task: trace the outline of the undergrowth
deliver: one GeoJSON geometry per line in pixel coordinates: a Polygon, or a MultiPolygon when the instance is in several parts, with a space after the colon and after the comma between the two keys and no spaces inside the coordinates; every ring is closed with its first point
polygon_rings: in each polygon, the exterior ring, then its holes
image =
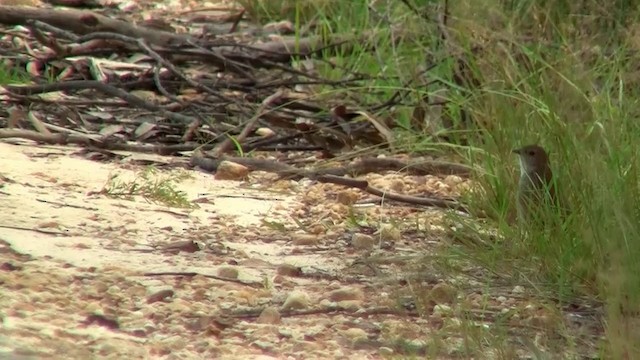
{"type": "MultiPolygon", "coordinates": [[[[581,299],[604,304],[607,342],[598,349],[607,358],[640,358],[640,199],[640,127],[638,106],[640,35],[640,2],[629,0],[572,2],[565,0],[482,0],[466,2],[449,2],[448,37],[443,41],[435,14],[442,12],[445,1],[346,1],[240,0],[254,18],[263,22],[285,18],[294,21],[298,29],[315,20],[319,34],[366,34],[366,39],[346,51],[326,51],[327,66],[318,70],[334,79],[344,79],[357,74],[376,74],[375,78],[348,89],[317,88],[319,95],[364,105],[383,102],[400,89],[406,90],[406,98],[389,115],[397,122],[395,150],[419,153],[438,152],[461,158],[478,168],[475,179],[479,187],[465,196],[473,215],[487,216],[487,221],[453,219],[464,225],[457,237],[474,241],[460,241],[442,256],[467,260],[515,284],[525,284],[556,305],[571,304],[581,299]],[[512,223],[518,171],[512,149],[536,142],[550,153],[552,170],[556,176],[561,195],[571,211],[564,219],[553,219],[551,226],[537,227],[512,223]],[[426,116],[416,121],[415,108],[420,99],[436,100],[439,96],[449,100],[448,105],[426,108],[426,116]],[[465,59],[465,81],[460,81],[460,59],[465,59]],[[445,136],[454,143],[439,141],[445,136]]],[[[495,345],[500,349],[504,339],[497,335],[495,345]]],[[[564,346],[577,346],[568,339],[564,346]]]]}

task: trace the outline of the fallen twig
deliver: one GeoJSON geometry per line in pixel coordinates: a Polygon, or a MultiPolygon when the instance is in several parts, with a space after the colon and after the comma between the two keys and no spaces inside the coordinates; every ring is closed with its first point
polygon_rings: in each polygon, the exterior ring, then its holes
{"type": "Polygon", "coordinates": [[[236,283],[247,286],[257,288],[263,287],[264,284],[257,282],[247,282],[237,279],[222,277],[214,275],[203,274],[195,272],[148,272],[141,275],[149,277],[154,276],[184,276],[188,277],[201,276],[218,280],[223,281],[236,283]]]}
{"type": "Polygon", "coordinates": [[[456,201],[450,200],[438,199],[397,194],[392,193],[370,186],[366,180],[359,180],[329,175],[323,175],[316,178],[319,182],[336,184],[360,189],[368,193],[390,200],[400,201],[406,203],[436,207],[450,209],[468,213],[468,209],[462,204],[456,201]]]}

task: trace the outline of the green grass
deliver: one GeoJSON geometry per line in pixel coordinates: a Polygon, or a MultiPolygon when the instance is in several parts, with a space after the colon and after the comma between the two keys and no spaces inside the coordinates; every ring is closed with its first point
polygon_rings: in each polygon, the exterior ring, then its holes
{"type": "MultiPolygon", "coordinates": [[[[361,0],[308,2],[264,0],[249,12],[264,21],[266,15],[295,20],[298,27],[311,18],[319,23],[318,32],[325,34],[377,32],[368,43],[357,44],[350,52],[326,52],[339,67],[318,67],[325,76],[340,80],[355,73],[377,75],[348,90],[316,87],[318,96],[363,105],[383,102],[398,89],[406,89],[408,97],[388,115],[396,119],[401,142],[396,149],[418,153],[437,151],[462,158],[479,169],[475,177],[480,188],[467,196],[473,214],[489,216],[487,220],[452,218],[453,223],[464,223],[455,235],[460,240],[440,254],[447,261],[472,263],[512,285],[525,283],[539,299],[548,299],[550,304],[572,303],[582,299],[604,304],[607,341],[598,348],[605,358],[640,358],[640,330],[636,330],[640,309],[640,123],[638,106],[640,35],[640,1],[620,0],[605,3],[592,0],[573,2],[566,0],[481,0],[469,2],[450,2],[450,46],[440,46],[436,24],[412,12],[402,2],[378,1],[372,10],[361,0]],[[552,223],[545,227],[533,226],[522,228],[512,225],[518,162],[510,150],[531,143],[539,143],[550,153],[552,168],[558,179],[558,187],[571,212],[562,222],[554,213],[545,214],[552,223]],[[437,133],[461,142],[454,144],[438,142],[435,134],[411,121],[412,107],[421,98],[443,87],[448,84],[450,103],[441,110],[454,125],[437,133]],[[457,62],[447,55],[463,56],[468,65],[466,82],[455,80],[457,62]],[[405,40],[393,42],[392,24],[401,24],[405,40]],[[263,11],[270,4],[278,4],[280,11],[263,11]],[[434,65],[425,77],[418,69],[434,65]],[[300,5],[315,3],[313,11],[300,5]],[[481,86],[470,86],[474,76],[481,86]],[[471,51],[474,45],[481,45],[481,51],[471,51]],[[295,10],[282,11],[284,4],[295,10]],[[468,115],[465,123],[461,110],[468,115]]],[[[466,354],[477,356],[484,345],[509,354],[504,333],[474,330],[465,332],[472,349],[466,354]]],[[[413,1],[408,1],[425,14],[436,14],[434,6],[445,1],[413,1]]],[[[567,329],[565,341],[557,348],[579,348],[567,329]]],[[[490,288],[495,276],[484,278],[490,288]]],[[[257,1],[243,0],[249,7],[257,1]]]]}
{"type": "Polygon", "coordinates": [[[131,200],[137,197],[141,197],[149,202],[172,207],[184,208],[189,209],[197,206],[190,202],[187,198],[185,193],[177,189],[176,183],[189,177],[188,173],[160,176],[155,168],[151,167],[147,167],[144,171],[140,172],[134,179],[128,180],[124,180],[116,175],[111,176],[103,188],[100,193],[113,198],[121,198],[131,200]]]}
{"type": "Polygon", "coordinates": [[[0,85],[9,84],[20,84],[28,82],[29,78],[25,71],[17,69],[5,63],[0,63],[0,85]]]}

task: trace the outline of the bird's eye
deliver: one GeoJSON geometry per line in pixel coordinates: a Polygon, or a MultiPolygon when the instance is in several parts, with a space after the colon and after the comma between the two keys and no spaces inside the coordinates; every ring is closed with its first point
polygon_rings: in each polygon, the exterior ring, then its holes
{"type": "Polygon", "coordinates": [[[534,156],[535,154],[535,152],[531,150],[528,152],[529,157],[530,156],[534,156]]]}

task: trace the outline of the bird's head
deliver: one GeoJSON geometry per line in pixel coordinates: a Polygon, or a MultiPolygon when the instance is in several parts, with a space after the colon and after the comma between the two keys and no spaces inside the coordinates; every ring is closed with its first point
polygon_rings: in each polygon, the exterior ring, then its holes
{"type": "Polygon", "coordinates": [[[528,145],[521,148],[512,151],[519,156],[520,162],[521,172],[529,174],[532,173],[536,173],[541,174],[549,170],[549,163],[548,156],[546,152],[543,148],[538,145],[528,145]]]}

